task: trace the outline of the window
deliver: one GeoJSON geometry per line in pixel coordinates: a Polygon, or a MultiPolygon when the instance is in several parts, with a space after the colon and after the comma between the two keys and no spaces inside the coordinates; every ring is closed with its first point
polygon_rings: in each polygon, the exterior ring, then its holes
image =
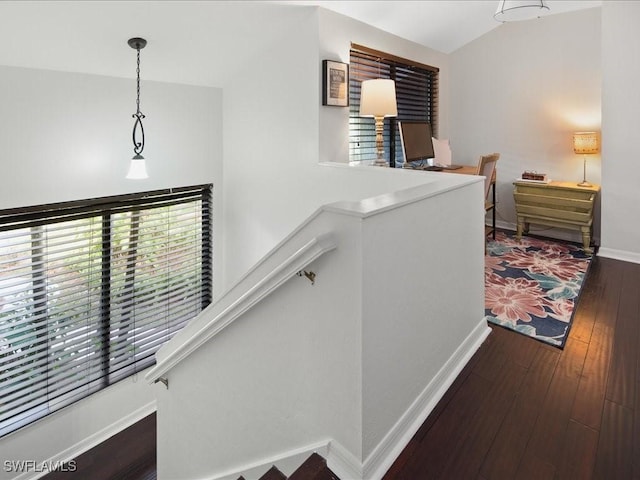
{"type": "Polygon", "coordinates": [[[390,166],[400,166],[404,163],[397,121],[410,120],[428,121],[432,126],[433,135],[437,138],[438,94],[438,68],[422,64],[357,45],[352,44],[350,54],[350,138],[349,143],[350,161],[372,160],[376,158],[375,127],[373,119],[360,117],[359,112],[361,81],[378,78],[389,78],[395,80],[398,112],[397,118],[385,118],[384,135],[385,154],[390,162],[390,166]]]}
{"type": "Polygon", "coordinates": [[[155,352],[186,323],[210,303],[212,282],[210,217],[212,185],[206,185],[0,211],[0,435],[6,434],[95,392],[153,364],[155,352]]]}

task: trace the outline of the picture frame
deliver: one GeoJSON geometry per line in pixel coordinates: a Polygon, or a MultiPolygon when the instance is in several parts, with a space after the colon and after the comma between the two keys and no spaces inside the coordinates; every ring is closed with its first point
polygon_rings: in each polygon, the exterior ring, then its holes
{"type": "Polygon", "coordinates": [[[344,107],[349,106],[349,65],[345,63],[329,60],[323,60],[322,65],[322,105],[327,106],[335,106],[344,107]]]}

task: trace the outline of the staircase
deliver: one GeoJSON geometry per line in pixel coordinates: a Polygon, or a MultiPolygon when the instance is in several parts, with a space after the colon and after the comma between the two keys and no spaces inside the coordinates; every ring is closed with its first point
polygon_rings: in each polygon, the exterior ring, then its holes
{"type": "MultiPolygon", "coordinates": [[[[263,475],[258,480],[340,480],[328,467],[325,459],[316,453],[313,453],[303,464],[288,477],[281,472],[277,467],[273,466],[263,475]]],[[[237,480],[246,480],[241,475],[237,480]]]]}
{"type": "MultiPolygon", "coordinates": [[[[426,183],[361,200],[347,200],[324,205],[314,212],[157,352],[155,366],[144,375],[148,383],[156,383],[158,416],[166,419],[158,424],[158,470],[164,478],[227,480],[316,479],[380,480],[446,390],[491,330],[484,319],[484,266],[483,239],[483,179],[473,175],[419,174],[435,178],[426,183]],[[387,249],[399,239],[409,239],[405,248],[387,249]],[[311,453],[318,453],[327,462],[317,460],[311,453]],[[310,462],[295,472],[308,458],[310,462]],[[426,241],[429,248],[418,248],[426,241]]],[[[388,178],[411,178],[417,172],[399,171],[388,178]]]]}

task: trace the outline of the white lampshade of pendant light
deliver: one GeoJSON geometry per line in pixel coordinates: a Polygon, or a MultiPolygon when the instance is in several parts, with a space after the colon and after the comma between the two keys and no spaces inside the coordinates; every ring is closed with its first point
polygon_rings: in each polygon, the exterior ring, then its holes
{"type": "Polygon", "coordinates": [[[528,20],[530,19],[537,18],[546,13],[551,9],[546,5],[544,0],[500,0],[498,7],[494,15],[494,19],[501,22],[528,20]]]}
{"type": "Polygon", "coordinates": [[[140,155],[135,155],[131,161],[129,170],[126,176],[127,179],[147,179],[148,177],[146,167],[146,163],[144,157],[140,155]]]}

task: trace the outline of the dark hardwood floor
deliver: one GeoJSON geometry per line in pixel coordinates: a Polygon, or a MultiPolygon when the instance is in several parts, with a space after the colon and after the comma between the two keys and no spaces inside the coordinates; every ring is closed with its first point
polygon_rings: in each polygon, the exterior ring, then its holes
{"type": "Polygon", "coordinates": [[[510,331],[492,326],[493,331],[386,475],[383,480],[472,479],[484,480],[501,479],[551,479],[564,480],[601,479],[640,480],[640,265],[596,257],[593,261],[576,309],[573,324],[564,351],[510,331]]]}
{"type": "MultiPolygon", "coordinates": [[[[593,479],[640,480],[640,265],[595,257],[592,264],[576,310],[566,347],[561,350],[497,326],[463,371],[386,475],[383,480],[542,479],[572,480],[593,479]]],[[[145,480],[155,478],[155,414],[78,458],[77,474],[49,474],[45,480],[77,478],[145,480]]]]}
{"type": "Polygon", "coordinates": [[[156,470],[156,414],[154,413],[115,435],[97,446],[74,459],[74,463],[67,466],[61,471],[55,471],[44,476],[42,480],[153,480],[157,479],[156,470]]]}

